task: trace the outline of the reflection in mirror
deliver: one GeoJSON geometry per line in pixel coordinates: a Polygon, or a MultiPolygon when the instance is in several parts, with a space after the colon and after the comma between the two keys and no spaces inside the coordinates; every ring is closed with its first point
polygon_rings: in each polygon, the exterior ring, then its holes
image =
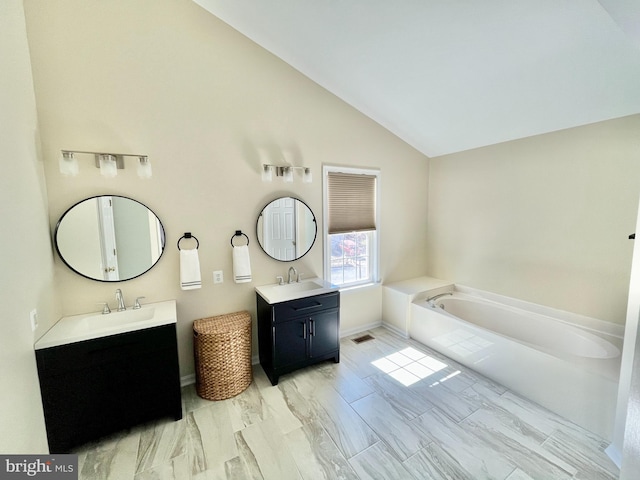
{"type": "Polygon", "coordinates": [[[274,200],[264,207],[257,220],[257,237],[260,245],[265,252],[274,259],[282,261],[294,261],[305,255],[314,244],[317,232],[317,226],[315,216],[309,207],[301,200],[291,197],[282,197],[274,200]]]}
{"type": "Polygon", "coordinates": [[[119,196],[97,196],[83,200],[67,210],[57,224],[54,239],[57,251],[64,263],[77,273],[85,277],[99,281],[114,282],[132,279],[143,274],[156,264],[163,252],[165,244],[164,228],[156,215],[144,205],[134,200],[119,196]]]}

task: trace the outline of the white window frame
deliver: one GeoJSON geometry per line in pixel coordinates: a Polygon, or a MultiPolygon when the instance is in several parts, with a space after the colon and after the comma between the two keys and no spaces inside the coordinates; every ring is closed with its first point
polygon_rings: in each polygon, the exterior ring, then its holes
{"type": "Polygon", "coordinates": [[[360,281],[347,283],[339,285],[340,289],[345,289],[370,285],[379,283],[380,247],[380,195],[381,171],[377,169],[323,165],[323,228],[324,256],[323,260],[324,268],[324,280],[331,282],[331,244],[328,231],[328,183],[327,179],[330,172],[376,176],[376,181],[375,194],[376,230],[372,231],[371,237],[372,241],[370,246],[371,252],[370,258],[372,263],[370,271],[370,278],[360,281]]]}

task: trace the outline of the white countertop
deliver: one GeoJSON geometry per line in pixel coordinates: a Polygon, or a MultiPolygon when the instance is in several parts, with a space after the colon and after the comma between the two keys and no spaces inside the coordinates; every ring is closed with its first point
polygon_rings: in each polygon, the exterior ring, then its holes
{"type": "Polygon", "coordinates": [[[35,344],[35,350],[113,335],[145,329],[168,324],[177,323],[176,302],[174,300],[147,304],[136,310],[130,308],[122,312],[113,311],[109,314],[104,315],[98,312],[63,317],[46,332],[35,344]]]}
{"type": "Polygon", "coordinates": [[[393,283],[385,284],[384,287],[392,289],[408,295],[414,295],[429,290],[454,285],[454,282],[426,276],[419,277],[393,283]]]}
{"type": "Polygon", "coordinates": [[[292,283],[286,283],[282,285],[276,284],[272,284],[254,287],[256,291],[268,304],[274,304],[328,293],[338,291],[339,287],[319,278],[315,277],[292,283]]]}

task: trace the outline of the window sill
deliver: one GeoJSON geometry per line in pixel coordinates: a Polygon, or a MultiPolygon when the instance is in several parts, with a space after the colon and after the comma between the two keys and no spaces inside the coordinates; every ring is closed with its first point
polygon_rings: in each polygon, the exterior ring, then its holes
{"type": "Polygon", "coordinates": [[[381,282],[377,281],[379,282],[371,282],[354,285],[344,286],[345,287],[340,286],[339,288],[340,292],[346,292],[363,289],[374,287],[381,285],[381,282]]]}

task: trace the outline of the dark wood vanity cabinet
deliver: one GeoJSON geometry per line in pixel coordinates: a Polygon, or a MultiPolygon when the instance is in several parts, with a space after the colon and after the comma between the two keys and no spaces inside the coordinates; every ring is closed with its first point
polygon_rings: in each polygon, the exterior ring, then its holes
{"type": "Polygon", "coordinates": [[[182,418],[182,412],[175,323],[151,328],[36,350],[36,356],[50,453],[67,453],[74,447],[135,425],[163,417],[182,418]]]}
{"type": "Polygon", "coordinates": [[[273,385],[277,384],[280,376],[300,368],[329,359],[339,362],[339,311],[340,295],[338,291],[325,294],[273,304],[269,304],[257,293],[257,303],[259,352],[261,365],[273,385]]]}

